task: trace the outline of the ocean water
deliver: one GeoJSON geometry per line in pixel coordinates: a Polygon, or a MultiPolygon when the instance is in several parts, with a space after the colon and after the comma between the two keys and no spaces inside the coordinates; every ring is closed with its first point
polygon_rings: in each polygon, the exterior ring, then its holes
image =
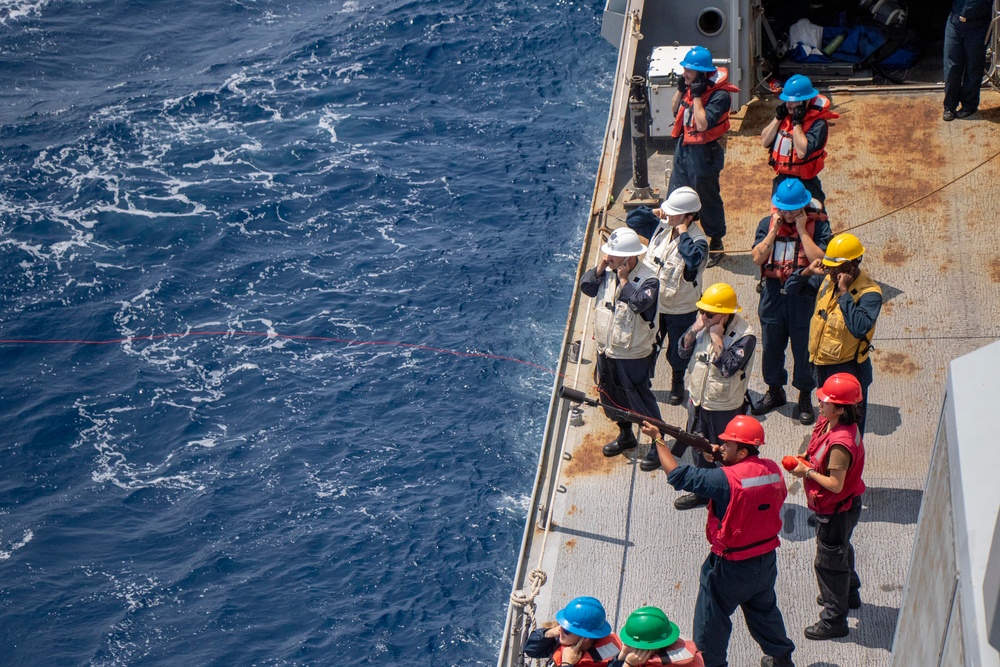
{"type": "Polygon", "coordinates": [[[0,0],[0,299],[0,339],[0,355],[0,665],[179,665],[494,664],[553,377],[542,369],[474,352],[552,367],[556,362],[607,109],[615,52],[599,38],[602,1],[346,0],[135,1],[0,0]]]}

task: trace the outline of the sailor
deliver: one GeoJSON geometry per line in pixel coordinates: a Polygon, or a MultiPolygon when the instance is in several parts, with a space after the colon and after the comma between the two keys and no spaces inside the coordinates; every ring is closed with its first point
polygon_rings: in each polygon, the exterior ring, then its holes
{"type": "Polygon", "coordinates": [[[860,265],[865,250],[858,238],[849,233],[835,235],[828,245],[823,259],[814,261],[807,267],[795,271],[786,282],[785,289],[789,295],[815,295],[814,313],[810,322],[809,347],[810,361],[814,367],[816,384],[821,386],[833,373],[848,372],[859,380],[863,393],[858,424],[859,433],[864,436],[868,392],[873,376],[870,356],[876,323],[882,304],[882,290],[860,265]]]}
{"type": "MultiPolygon", "coordinates": [[[[690,360],[686,380],[688,395],[688,410],[687,431],[702,434],[711,442],[718,442],[718,437],[735,416],[746,412],[746,392],[749,381],[750,365],[756,345],[756,337],[751,327],[738,313],[742,310],[732,287],[724,283],[717,283],[708,287],[696,305],[699,310],[695,323],[682,337],[679,346],[679,355],[690,360]]],[[[708,504],[709,497],[687,492],[673,501],[676,509],[685,510],[708,504]]],[[[712,468],[715,464],[696,454],[694,461],[698,468],[712,468]]],[[[688,447],[675,442],[672,452],[674,456],[681,456],[688,447]]]]}
{"type": "Polygon", "coordinates": [[[994,0],[953,0],[951,12],[946,23],[944,42],[944,78],[945,86],[943,120],[949,121],[970,116],[978,110],[987,49],[986,38],[994,11],[994,0]]]}
{"type": "MultiPolygon", "coordinates": [[[[656,399],[651,390],[651,378],[655,369],[656,356],[654,346],[656,336],[659,281],[653,271],[638,259],[647,249],[633,229],[624,227],[614,230],[601,249],[604,255],[596,267],[586,272],[580,281],[580,289],[586,295],[598,299],[594,314],[594,334],[597,351],[597,372],[602,401],[613,407],[630,410],[645,416],[661,419],[656,399]]],[[[618,422],[619,436],[603,448],[604,456],[612,457],[637,446],[638,442],[630,422],[618,422]]]]}
{"type": "Polygon", "coordinates": [[[855,552],[850,540],[858,522],[862,506],[861,497],[866,487],[862,479],[865,451],[861,435],[858,430],[858,405],[862,399],[861,385],[855,377],[847,373],[838,373],[829,377],[817,392],[820,403],[820,417],[813,430],[805,461],[801,461],[789,473],[803,480],[808,505],[816,514],[816,531],[817,553],[814,565],[820,593],[817,601],[823,608],[818,622],[803,631],[808,639],[823,640],[847,636],[849,631],[847,621],[848,609],[860,609],[860,580],[855,569],[855,552]]]}
{"type": "Polygon", "coordinates": [[[609,667],[630,667],[668,665],[685,665],[691,667],[704,667],[704,661],[693,641],[680,637],[679,627],[670,620],[661,609],[653,606],[646,606],[636,610],[629,616],[619,634],[623,646],[617,657],[609,663],[609,667]]]}
{"type": "Polygon", "coordinates": [[[774,462],[759,456],[759,449],[765,442],[764,429],[752,416],[738,415],[731,420],[712,448],[722,455],[722,468],[702,469],[679,464],[662,439],[660,430],[646,421],[641,431],[652,438],[671,486],[709,498],[706,534],[712,550],[702,566],[694,618],[694,643],[702,651],[705,667],[726,667],[733,612],[740,607],[750,633],[763,651],[762,666],[793,666],[791,655],[795,647],[787,635],[774,588],[777,575],[776,550],[782,525],[781,511],[787,492],[780,467],[774,462]]]}
{"type": "Polygon", "coordinates": [[[544,623],[530,634],[524,644],[522,651],[528,658],[548,659],[550,665],[578,665],[582,667],[604,667],[621,651],[621,644],[606,619],[606,612],[601,602],[592,596],[576,597],[556,614],[556,620],[544,623]]]}
{"type": "Polygon", "coordinates": [[[672,101],[672,111],[675,116],[672,135],[677,141],[668,189],[669,194],[683,186],[692,187],[699,195],[702,205],[701,218],[704,231],[710,238],[709,248],[711,252],[707,267],[715,266],[721,260],[726,226],[724,207],[720,189],[719,177],[724,166],[725,150],[720,141],[730,127],[729,116],[732,103],[729,93],[738,92],[738,88],[729,82],[728,69],[714,66],[710,50],[701,46],[696,46],[689,50],[680,64],[684,69],[672,101]]]}
{"type": "Polygon", "coordinates": [[[762,357],[762,376],[768,388],[760,404],[754,407],[753,414],[762,415],[784,405],[786,401],[785,386],[789,377],[785,367],[785,350],[790,342],[794,362],[792,384],[799,391],[797,413],[799,421],[804,425],[812,424],[815,418],[810,398],[814,383],[813,372],[808,357],[809,326],[815,299],[811,296],[785,294],[784,284],[794,270],[807,267],[814,260],[822,259],[831,236],[830,225],[819,201],[814,198],[799,179],[789,178],[779,185],[771,198],[772,212],[759,222],[751,257],[755,264],[761,267],[761,277],[758,289],[760,296],[758,311],[761,329],[762,357]]]}
{"type": "MultiPolygon", "coordinates": [[[[649,234],[649,248],[643,261],[659,278],[659,322],[655,349],[660,350],[666,338],[666,356],[672,371],[672,377],[669,401],[670,405],[680,405],[684,398],[684,377],[688,362],[678,353],[678,344],[681,337],[695,322],[702,275],[708,255],[708,239],[697,223],[702,203],[693,188],[683,187],[674,191],[653,214],[661,221],[649,234]]],[[[641,470],[650,472],[661,465],[653,447],[639,465],[641,470]]]]}
{"type": "Polygon", "coordinates": [[[839,115],[831,111],[831,101],[813,87],[811,82],[806,76],[795,74],[787,80],[779,96],[782,101],[775,109],[775,117],[761,132],[762,145],[770,150],[769,164],[774,168],[776,175],[772,182],[772,195],[776,193],[778,186],[787,178],[798,178],[812,195],[824,206],[826,200],[818,174],[824,166],[828,133],[828,120],[837,119],[839,115]]]}

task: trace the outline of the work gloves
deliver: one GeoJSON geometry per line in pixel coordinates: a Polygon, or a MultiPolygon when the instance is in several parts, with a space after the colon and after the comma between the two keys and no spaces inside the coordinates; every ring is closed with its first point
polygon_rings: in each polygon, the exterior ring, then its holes
{"type": "Polygon", "coordinates": [[[683,98],[688,88],[686,81],[683,76],[680,76],[677,85],[677,89],[683,98]]]}
{"type": "Polygon", "coordinates": [[[705,92],[707,88],[707,82],[702,78],[700,77],[693,82],[689,86],[692,97],[701,97],[705,92]]]}
{"type": "Polygon", "coordinates": [[[804,121],[806,116],[807,110],[807,104],[803,103],[791,110],[792,121],[794,125],[801,125],[804,121]]]}
{"type": "Polygon", "coordinates": [[[775,117],[778,121],[782,121],[789,115],[789,111],[787,105],[782,101],[775,109],[775,117]]]}

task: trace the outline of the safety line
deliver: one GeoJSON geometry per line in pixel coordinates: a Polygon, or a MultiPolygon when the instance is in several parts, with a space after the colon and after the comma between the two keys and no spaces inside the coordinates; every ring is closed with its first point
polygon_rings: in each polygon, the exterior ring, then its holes
{"type": "MultiPolygon", "coordinates": [[[[554,369],[529,361],[513,357],[482,352],[470,352],[397,341],[367,341],[326,336],[283,334],[274,332],[236,331],[189,331],[191,332],[154,334],[107,339],[0,339],[0,345],[70,345],[103,346],[134,342],[184,338],[192,336],[214,336],[251,337],[312,342],[331,342],[354,346],[369,346],[396,347],[419,350],[465,358],[477,358],[513,362],[551,374],[576,387],[581,384],[578,378],[573,378],[554,369]]],[[[635,412],[627,407],[616,404],[606,392],[596,385],[588,384],[587,389],[596,389],[603,402],[612,407],[635,412]]],[[[649,418],[649,416],[636,413],[643,417],[649,418]]]]}
{"type": "MultiPolygon", "coordinates": [[[[1000,150],[986,159],[950,181],[945,183],[939,187],[903,205],[871,219],[849,227],[837,233],[845,233],[873,223],[883,219],[912,206],[938,193],[974,172],[1000,156],[1000,150]]],[[[722,253],[726,255],[747,254],[752,253],[752,248],[747,250],[710,250],[708,254],[718,253],[722,253]]],[[[625,220],[619,216],[607,214],[624,224],[625,220]]]]}

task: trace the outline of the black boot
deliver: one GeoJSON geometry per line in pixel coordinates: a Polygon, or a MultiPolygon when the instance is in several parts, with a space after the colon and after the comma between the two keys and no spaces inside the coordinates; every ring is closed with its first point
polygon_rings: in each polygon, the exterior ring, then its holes
{"type": "Polygon", "coordinates": [[[683,511],[708,505],[709,499],[701,497],[693,493],[686,493],[675,499],[674,504],[675,509],[683,511]]]}
{"type": "Polygon", "coordinates": [[[707,268],[713,267],[719,264],[724,255],[723,251],[724,249],[722,238],[710,238],[709,249],[710,252],[708,261],[706,265],[707,268]]]}
{"type": "Polygon", "coordinates": [[[633,432],[631,423],[627,422],[618,422],[620,432],[617,438],[603,447],[603,455],[607,457],[613,457],[618,455],[626,450],[634,448],[639,444],[633,432]]]}
{"type": "Polygon", "coordinates": [[[770,386],[759,404],[751,410],[752,414],[757,415],[763,415],[786,404],[787,400],[784,388],[779,386],[770,386]]]}
{"type": "Polygon", "coordinates": [[[846,621],[835,626],[832,626],[821,620],[815,624],[806,628],[803,633],[805,637],[811,640],[822,641],[837,638],[844,637],[849,634],[849,628],[846,621]]]}
{"type": "Polygon", "coordinates": [[[669,401],[669,405],[679,405],[683,402],[685,393],[684,384],[684,371],[673,370],[672,379],[669,401]]]}
{"type": "Polygon", "coordinates": [[[811,391],[800,391],[798,401],[798,418],[801,424],[805,425],[809,425],[813,424],[815,420],[815,416],[811,402],[811,391]]]}
{"type": "Polygon", "coordinates": [[[648,452],[639,465],[640,470],[644,472],[650,472],[656,470],[662,466],[658,454],[656,444],[651,444],[648,452]]]}

